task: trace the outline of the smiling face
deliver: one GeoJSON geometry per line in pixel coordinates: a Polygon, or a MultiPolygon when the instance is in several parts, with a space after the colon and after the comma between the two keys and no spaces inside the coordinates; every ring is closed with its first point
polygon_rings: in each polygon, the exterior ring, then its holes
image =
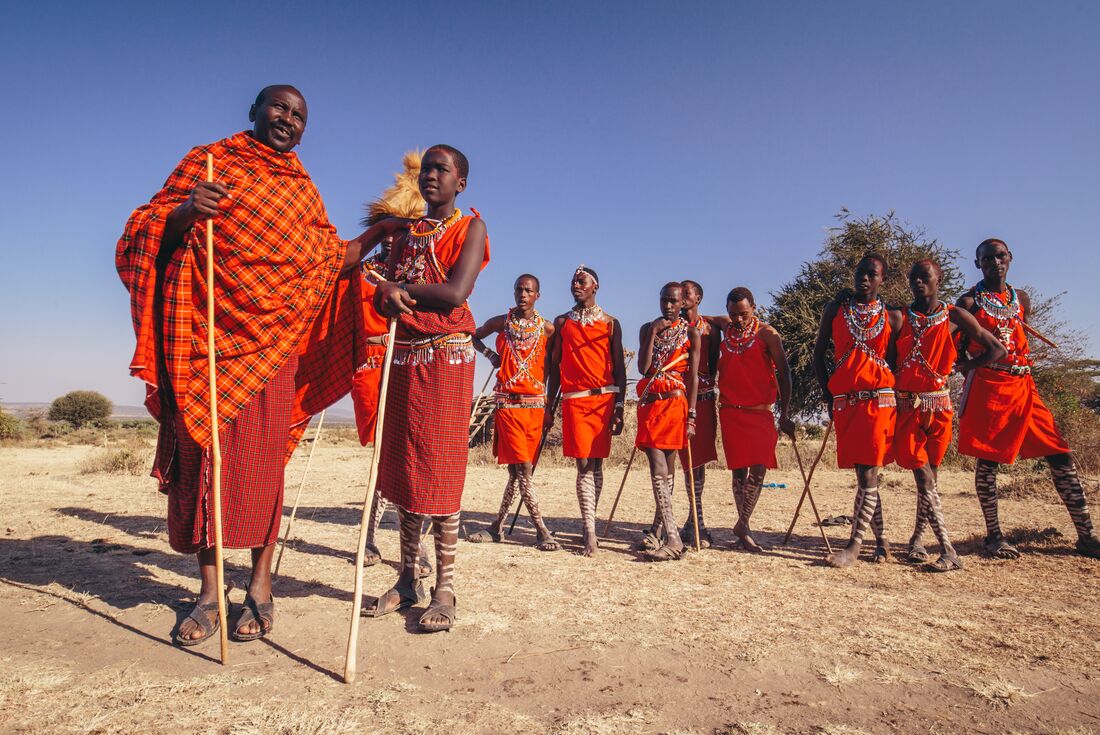
{"type": "Polygon", "coordinates": [[[670,285],[663,288],[660,293],[659,307],[662,315],[666,320],[674,321],[679,315],[684,303],[683,296],[683,289],[679,286],[672,286],[670,285]]]}
{"type": "Polygon", "coordinates": [[[422,159],[418,182],[419,191],[429,207],[443,205],[453,202],[456,196],[466,188],[466,178],[462,176],[450,153],[441,149],[430,149],[422,159]]]}
{"type": "Polygon", "coordinates": [[[863,297],[871,298],[876,297],[884,279],[884,269],[881,262],[873,258],[863,258],[857,265],[854,276],[853,287],[856,294],[863,297]]]}
{"type": "Polygon", "coordinates": [[[977,250],[975,265],[980,268],[985,279],[1001,282],[1006,278],[1012,258],[1011,252],[1003,242],[993,240],[983,243],[977,250]]]}
{"type": "Polygon", "coordinates": [[[741,332],[748,328],[752,321],[755,315],[755,306],[748,298],[735,301],[726,301],[727,314],[730,319],[732,328],[737,331],[741,332]]]}
{"type": "Polygon", "coordinates": [[[249,120],[254,123],[253,135],[256,140],[273,149],[285,153],[294,149],[300,142],[307,123],[308,111],[304,98],[295,88],[286,86],[267,87],[261,94],[261,100],[252,106],[249,113],[249,120]]]}
{"type": "Polygon", "coordinates": [[[514,288],[515,305],[525,312],[531,310],[540,295],[538,285],[534,279],[529,277],[522,277],[516,280],[514,288]]]}
{"type": "Polygon", "coordinates": [[[573,275],[570,288],[572,296],[578,304],[584,303],[594,298],[594,296],[599,287],[597,281],[589,273],[579,270],[573,275]]]}
{"type": "Polygon", "coordinates": [[[914,264],[909,273],[908,280],[911,291],[915,300],[921,300],[930,301],[936,297],[938,293],[940,278],[934,266],[929,263],[920,263],[914,264]]]}

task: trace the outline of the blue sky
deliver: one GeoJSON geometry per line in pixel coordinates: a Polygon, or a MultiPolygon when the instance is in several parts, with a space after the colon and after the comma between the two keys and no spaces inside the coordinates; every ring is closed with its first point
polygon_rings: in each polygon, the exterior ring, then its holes
{"type": "Polygon", "coordinates": [[[1093,222],[1100,201],[1099,5],[1087,2],[867,2],[777,3],[347,3],[9,4],[0,34],[0,62],[5,70],[5,174],[0,181],[2,288],[0,292],[0,400],[45,402],[73,388],[99,389],[118,403],[139,404],[144,391],[126,370],[133,344],[127,298],[113,268],[113,249],[129,212],[151,196],[187,149],[246,128],[249,102],[265,83],[292,82],[306,94],[311,116],[300,154],[342,235],[355,236],[363,203],[388,185],[404,150],[446,141],[468,153],[472,175],[459,206],[477,206],[488,223],[494,258],[471,299],[479,322],[509,306],[514,275],[531,270],[543,280],[541,311],[549,317],[569,307],[568,279],[581,261],[602,274],[601,303],[622,320],[630,347],[643,320],[656,317],[658,288],[670,278],[695,278],[706,287],[705,311],[719,312],[729,287],[747,284],[762,301],[816,253],[836,211],[897,214],[965,253],[986,236],[1002,236],[1017,254],[1012,281],[1052,294],[1065,291],[1063,315],[1100,348],[1094,279],[1099,264],[1093,222]]]}

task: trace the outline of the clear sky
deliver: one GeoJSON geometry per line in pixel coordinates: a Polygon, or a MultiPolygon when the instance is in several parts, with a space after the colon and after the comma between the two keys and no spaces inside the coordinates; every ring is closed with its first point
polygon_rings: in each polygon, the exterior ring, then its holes
{"type": "Polygon", "coordinates": [[[144,389],[126,372],[133,345],[127,297],[114,271],[113,249],[130,210],[149,199],[188,148],[247,129],[247,109],[260,86],[287,81],[302,89],[311,113],[300,153],[342,235],[355,236],[363,203],[387,186],[404,150],[444,142],[460,147],[471,160],[469,187],[458,204],[478,207],[488,223],[493,257],[470,302],[480,322],[510,305],[513,277],[528,270],[543,279],[541,313],[550,317],[569,307],[568,279],[581,261],[601,272],[600,303],[622,320],[630,348],[642,321],[656,317],[658,287],[669,279],[693,278],[705,285],[705,311],[720,312],[728,288],[747,284],[763,301],[819,249],[832,217],[843,205],[858,215],[890,211],[965,253],[991,234],[1006,239],[1016,254],[1012,281],[1052,294],[1065,291],[1064,316],[1100,348],[1095,220],[1100,202],[1100,42],[1100,4],[1089,2],[866,2],[392,3],[6,3],[0,33],[0,68],[4,68],[4,173],[0,180],[0,345],[0,400],[44,402],[77,387],[100,390],[118,403],[140,404],[144,389]]]}

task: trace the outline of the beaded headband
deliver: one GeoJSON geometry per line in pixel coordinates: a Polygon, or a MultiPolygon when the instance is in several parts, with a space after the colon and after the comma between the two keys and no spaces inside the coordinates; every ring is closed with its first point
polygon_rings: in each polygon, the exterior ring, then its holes
{"type": "Polygon", "coordinates": [[[596,272],[591,268],[587,266],[582,263],[576,269],[574,273],[574,277],[583,272],[591,276],[597,285],[599,285],[599,278],[596,272]]]}

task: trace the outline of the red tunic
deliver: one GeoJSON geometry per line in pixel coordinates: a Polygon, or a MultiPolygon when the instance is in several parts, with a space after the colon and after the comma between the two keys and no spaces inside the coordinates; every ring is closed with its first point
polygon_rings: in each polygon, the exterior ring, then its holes
{"type": "Polygon", "coordinates": [[[719,415],[723,440],[723,448],[728,469],[736,469],[760,465],[770,468],[777,467],[775,451],[778,440],[773,407],[779,393],[774,363],[760,334],[760,330],[771,329],[769,325],[758,322],[747,330],[748,335],[740,338],[730,328],[719,346],[717,386],[720,397],[719,415]]]}
{"type": "MultiPolygon", "coordinates": [[[[716,442],[717,438],[717,406],[714,376],[710,373],[709,358],[709,350],[710,340],[717,337],[709,322],[701,316],[692,324],[700,331],[701,339],[696,407],[695,435],[690,439],[691,461],[695,468],[717,460],[716,442]]],[[[688,453],[686,448],[679,452],[681,465],[686,468],[688,464],[688,453]]]]}
{"type": "Polygon", "coordinates": [[[957,353],[950,331],[950,311],[956,307],[945,305],[930,317],[908,310],[897,340],[898,368],[896,374],[898,402],[894,441],[895,458],[898,465],[906,469],[917,469],[927,464],[938,467],[946,453],[952,437],[952,408],[947,382],[955,364],[957,353]]]}
{"type": "MultiPolygon", "coordinates": [[[[973,313],[979,324],[997,336],[1010,353],[996,365],[981,368],[968,373],[960,417],[958,450],[961,454],[1006,464],[1014,463],[1017,456],[1027,459],[1069,452],[1069,448],[1054,422],[1053,416],[1040,397],[1030,372],[1030,350],[1023,324],[1023,307],[1017,302],[1013,310],[1014,289],[1002,294],[979,291],[980,284],[975,287],[977,308],[973,313]]],[[[975,353],[980,350],[980,346],[971,345],[970,349],[975,353]]]]}
{"type": "Polygon", "coordinates": [[[611,439],[610,428],[614,407],[614,393],[608,393],[572,398],[566,396],[572,392],[613,387],[611,348],[613,321],[609,318],[601,318],[586,326],[574,318],[575,312],[571,311],[561,327],[559,338],[561,342],[560,381],[562,396],[562,431],[564,456],[578,458],[606,458],[610,454],[611,439]]]}
{"type": "Polygon", "coordinates": [[[535,461],[544,421],[546,337],[545,322],[537,310],[530,321],[514,319],[510,313],[507,318],[505,328],[498,335],[495,348],[501,359],[494,395],[496,403],[494,441],[494,452],[499,464],[521,464],[535,461]]]}
{"type": "Polygon", "coordinates": [[[837,467],[850,468],[856,465],[883,466],[893,461],[892,447],[895,419],[894,377],[885,360],[891,332],[888,315],[884,302],[880,299],[873,304],[862,305],[850,300],[842,302],[831,326],[833,344],[837,359],[827,387],[833,396],[833,422],[837,440],[837,467]]]}
{"type": "MultiPolygon", "coordinates": [[[[441,516],[459,512],[468,456],[468,436],[474,374],[472,336],[476,325],[467,304],[449,310],[418,306],[398,318],[398,339],[387,397],[379,486],[383,497],[409,512],[441,516]]],[[[418,222],[398,255],[389,279],[407,283],[442,284],[459,258],[472,217],[466,216],[444,228],[443,232],[431,237],[430,223],[418,222]]],[[[488,242],[482,269],[489,262],[488,242]]]]}
{"type": "Polygon", "coordinates": [[[636,388],[639,399],[636,444],[639,448],[680,449],[686,445],[686,425],[688,405],[685,393],[685,376],[689,368],[689,353],[690,345],[687,321],[679,317],[675,323],[660,332],[654,340],[651,365],[645,376],[638,382],[636,388]],[[664,398],[653,400],[660,394],[677,394],[664,398]]]}

